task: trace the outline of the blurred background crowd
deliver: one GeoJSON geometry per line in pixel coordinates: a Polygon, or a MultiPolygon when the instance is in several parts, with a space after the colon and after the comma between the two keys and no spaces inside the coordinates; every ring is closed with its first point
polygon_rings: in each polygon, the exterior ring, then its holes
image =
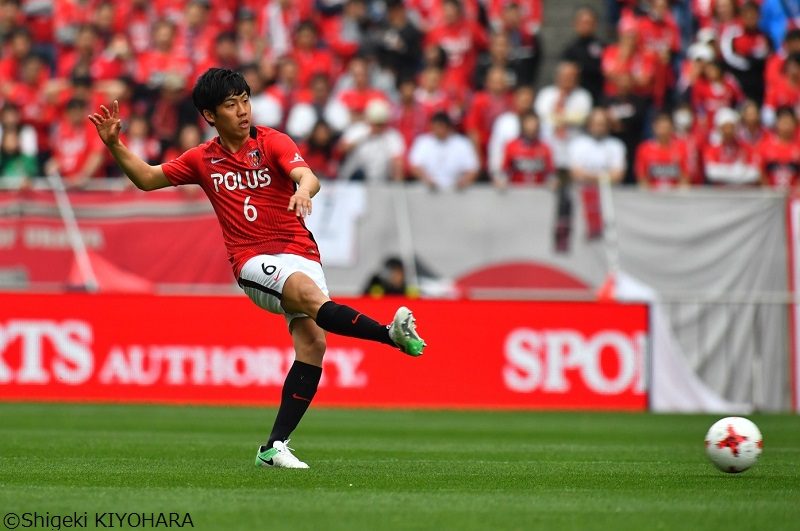
{"type": "Polygon", "coordinates": [[[214,135],[191,105],[190,92],[195,78],[212,65],[239,70],[249,82],[255,124],[283,129],[296,140],[309,164],[321,178],[374,181],[418,180],[435,189],[464,188],[479,180],[498,185],[601,180],[659,188],[687,185],[767,186],[786,189],[800,183],[800,0],[597,0],[575,10],[573,34],[554,68],[540,72],[544,44],[540,30],[548,17],[543,0],[211,0],[0,0],[0,181],[19,182],[42,175],[60,174],[70,186],[79,187],[93,179],[120,176],[85,115],[117,98],[121,106],[126,144],[151,164],[167,161],[214,135]]]}

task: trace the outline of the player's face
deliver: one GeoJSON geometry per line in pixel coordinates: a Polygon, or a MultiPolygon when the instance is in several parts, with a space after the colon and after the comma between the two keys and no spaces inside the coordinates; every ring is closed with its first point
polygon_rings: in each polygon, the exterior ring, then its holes
{"type": "Polygon", "coordinates": [[[215,126],[221,137],[242,138],[248,136],[252,120],[250,99],[247,93],[242,93],[238,95],[230,96],[217,107],[213,118],[215,126]]]}

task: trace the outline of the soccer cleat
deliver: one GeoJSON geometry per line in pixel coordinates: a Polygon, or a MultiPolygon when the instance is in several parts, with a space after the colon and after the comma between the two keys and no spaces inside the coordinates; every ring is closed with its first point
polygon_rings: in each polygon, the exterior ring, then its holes
{"type": "Polygon", "coordinates": [[[397,311],[389,328],[389,335],[392,341],[399,347],[401,351],[411,356],[421,356],[426,344],[416,332],[416,322],[411,311],[402,305],[397,311]]]}
{"type": "Polygon", "coordinates": [[[268,448],[263,444],[259,449],[255,461],[255,466],[260,467],[291,468],[302,469],[306,469],[310,467],[304,462],[300,461],[297,457],[292,454],[292,449],[288,447],[289,440],[284,442],[280,441],[275,441],[272,447],[268,448]]]}

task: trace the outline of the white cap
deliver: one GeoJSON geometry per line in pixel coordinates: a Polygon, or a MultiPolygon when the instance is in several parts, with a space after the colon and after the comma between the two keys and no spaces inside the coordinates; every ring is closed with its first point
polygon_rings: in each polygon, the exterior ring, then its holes
{"type": "Polygon", "coordinates": [[[373,124],[385,124],[390,120],[391,109],[388,103],[382,99],[375,98],[370,100],[367,104],[365,110],[365,118],[368,123],[373,124]]]}
{"type": "Polygon", "coordinates": [[[722,108],[717,111],[715,115],[714,121],[717,128],[721,128],[722,126],[727,124],[731,124],[735,125],[739,123],[739,114],[734,110],[730,108],[722,108]]]}
{"type": "Polygon", "coordinates": [[[689,59],[693,61],[700,60],[706,62],[710,62],[714,61],[716,55],[714,49],[708,44],[698,42],[693,44],[688,48],[687,55],[689,59]]]}
{"type": "Polygon", "coordinates": [[[714,41],[717,39],[717,35],[716,30],[712,27],[706,27],[699,30],[696,35],[696,41],[703,43],[709,43],[714,41]]]}

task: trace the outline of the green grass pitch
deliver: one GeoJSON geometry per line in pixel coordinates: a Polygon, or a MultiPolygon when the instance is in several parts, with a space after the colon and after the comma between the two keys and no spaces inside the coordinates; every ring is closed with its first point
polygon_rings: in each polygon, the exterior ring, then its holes
{"type": "Polygon", "coordinates": [[[259,469],[252,466],[257,445],[272,421],[274,409],[94,405],[0,404],[0,512],[67,514],[73,512],[190,512],[195,529],[296,530],[367,530],[420,529],[453,530],[605,529],[616,530],[697,529],[800,530],[800,416],[752,416],[766,438],[761,462],[743,475],[727,475],[714,470],[703,453],[703,435],[717,417],[626,414],[493,412],[436,412],[312,409],[292,439],[297,455],[311,465],[311,471],[259,469]]]}

